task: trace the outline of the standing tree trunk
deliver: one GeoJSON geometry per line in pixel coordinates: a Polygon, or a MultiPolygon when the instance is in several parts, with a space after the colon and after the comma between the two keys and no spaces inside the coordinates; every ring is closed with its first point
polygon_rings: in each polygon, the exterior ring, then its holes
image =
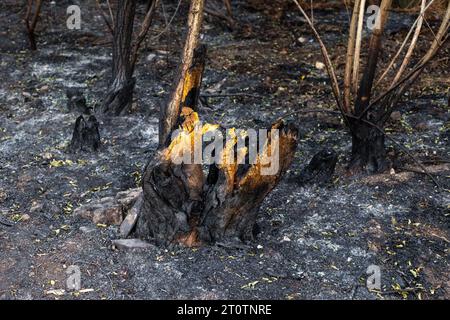
{"type": "Polygon", "coordinates": [[[119,115],[128,109],[131,104],[135,80],[133,77],[133,67],[130,61],[132,49],[132,42],[133,28],[136,5],[136,0],[120,0],[117,5],[113,35],[113,59],[112,80],[102,106],[103,112],[114,115],[119,115]]]}

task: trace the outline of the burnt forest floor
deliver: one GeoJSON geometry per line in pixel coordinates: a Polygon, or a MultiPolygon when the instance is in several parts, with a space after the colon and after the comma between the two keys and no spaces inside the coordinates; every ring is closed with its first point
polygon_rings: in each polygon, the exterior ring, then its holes
{"type": "MultiPolygon", "coordinates": [[[[388,123],[387,132],[402,144],[434,173],[444,190],[439,191],[428,176],[404,169],[416,167],[415,163],[396,146],[386,141],[395,170],[385,174],[350,176],[346,173],[351,140],[340,119],[316,113],[289,116],[300,129],[300,143],[292,166],[284,179],[262,204],[258,224],[261,231],[255,241],[242,248],[215,246],[189,248],[116,250],[110,241],[119,237],[117,226],[98,226],[71,213],[78,206],[138,185],[143,166],[154,155],[157,141],[158,113],[170,90],[179,58],[188,6],[183,2],[175,19],[166,32],[163,14],[158,15],[144,47],[136,71],[137,82],[132,109],[127,116],[110,118],[98,114],[103,147],[96,153],[69,154],[67,148],[77,114],[68,110],[65,92],[70,86],[82,89],[90,105],[98,104],[105,94],[111,66],[110,38],[99,14],[91,4],[81,0],[82,30],[67,30],[65,23],[65,11],[70,1],[59,1],[57,6],[44,5],[42,19],[38,25],[38,52],[29,51],[21,20],[25,10],[9,0],[0,3],[0,218],[13,226],[0,225],[0,299],[349,299],[450,299],[449,255],[450,175],[449,48],[445,48],[398,107],[399,114],[388,123]],[[333,148],[340,156],[332,183],[324,186],[298,184],[298,175],[314,154],[324,147],[333,148]],[[380,266],[382,292],[369,292],[365,285],[369,265],[380,266]],[[67,268],[72,265],[80,267],[82,291],[71,292],[66,289],[67,268]]],[[[335,108],[325,70],[315,63],[321,60],[318,44],[298,12],[288,8],[280,13],[255,8],[250,1],[234,1],[233,10],[239,25],[233,32],[215,18],[206,16],[203,28],[203,41],[209,45],[207,66],[202,91],[207,97],[203,100],[201,118],[209,121],[235,127],[263,127],[285,114],[303,108],[335,108]]],[[[331,50],[333,62],[342,67],[345,57],[347,11],[343,9],[315,10],[315,23],[331,50]]],[[[387,33],[385,61],[406,33],[414,15],[394,12],[387,33]]],[[[174,14],[177,1],[164,1],[167,20],[174,14]]],[[[425,52],[427,46],[420,46],[418,52],[425,52]]],[[[140,5],[138,19],[143,19],[140,5]]]]}

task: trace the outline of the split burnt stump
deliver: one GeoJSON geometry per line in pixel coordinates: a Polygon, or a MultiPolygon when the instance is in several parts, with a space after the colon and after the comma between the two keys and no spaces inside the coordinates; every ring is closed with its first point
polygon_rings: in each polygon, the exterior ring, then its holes
{"type": "MultiPolygon", "coordinates": [[[[247,146],[237,147],[237,134],[231,140],[227,140],[219,156],[219,164],[210,164],[208,168],[201,163],[179,163],[174,161],[186,147],[192,150],[196,147],[191,144],[195,139],[196,130],[192,129],[198,121],[198,115],[191,111],[182,124],[183,131],[147,165],[143,177],[143,202],[136,226],[136,235],[143,239],[152,238],[160,245],[166,245],[172,243],[180,243],[191,246],[218,241],[233,241],[237,239],[244,241],[253,239],[253,233],[259,208],[263,200],[278,183],[290,165],[294,156],[297,144],[297,129],[293,126],[278,122],[271,126],[279,135],[269,135],[252,164],[246,163],[249,157],[247,146]],[[263,170],[276,164],[270,163],[269,158],[277,160],[276,169],[267,175],[263,170]]],[[[201,135],[217,130],[218,126],[206,124],[201,129],[201,135]]]]}
{"type": "MultiPolygon", "coordinates": [[[[161,114],[160,123],[160,148],[157,154],[145,168],[142,181],[143,191],[142,205],[136,222],[135,236],[145,239],[153,238],[159,246],[177,243],[192,246],[218,241],[225,242],[238,240],[247,241],[253,238],[259,208],[263,200],[278,183],[292,162],[297,145],[298,130],[292,125],[286,125],[281,121],[274,123],[270,129],[257,136],[252,130],[228,129],[225,141],[218,125],[201,123],[197,111],[198,100],[206,57],[206,46],[196,45],[194,28],[197,24],[191,23],[190,29],[184,51],[179,75],[174,84],[174,89],[168,104],[161,114]],[[252,151],[257,143],[257,152],[252,151]]],[[[202,10],[193,10],[192,17],[202,10]]]]}

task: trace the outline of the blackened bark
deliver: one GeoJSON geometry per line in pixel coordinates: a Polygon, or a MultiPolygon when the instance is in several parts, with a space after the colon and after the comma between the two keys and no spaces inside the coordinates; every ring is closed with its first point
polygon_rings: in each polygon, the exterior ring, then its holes
{"type": "Polygon", "coordinates": [[[136,0],[124,0],[118,2],[113,33],[113,58],[112,81],[110,85],[102,107],[104,113],[115,115],[123,114],[128,109],[131,104],[135,80],[133,77],[133,69],[131,59],[132,45],[131,47],[136,4],[136,0]]]}
{"type": "Polygon", "coordinates": [[[93,108],[87,105],[86,99],[83,94],[82,90],[78,88],[68,88],[66,91],[66,95],[68,102],[68,110],[71,112],[75,112],[83,114],[90,114],[93,112],[93,108]]]}
{"type": "Polygon", "coordinates": [[[181,165],[174,165],[170,163],[156,159],[150,163],[145,171],[142,182],[144,199],[138,221],[136,227],[136,232],[139,237],[144,239],[153,238],[158,245],[166,245],[180,238],[188,235],[191,230],[189,223],[193,216],[198,216],[199,188],[203,185],[201,166],[192,167],[181,165]],[[190,179],[198,179],[198,183],[197,187],[193,186],[190,179]],[[196,174],[192,175],[191,168],[196,174]]]}
{"type": "Polygon", "coordinates": [[[34,51],[37,50],[37,46],[35,36],[34,30],[28,30],[27,34],[28,36],[30,48],[30,50],[34,51]]]}

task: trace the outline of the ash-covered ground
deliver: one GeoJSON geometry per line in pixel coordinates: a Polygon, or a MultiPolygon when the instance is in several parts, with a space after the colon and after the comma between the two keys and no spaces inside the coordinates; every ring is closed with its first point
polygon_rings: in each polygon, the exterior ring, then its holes
{"type": "MultiPolygon", "coordinates": [[[[229,248],[217,245],[191,248],[116,250],[111,241],[119,237],[117,226],[102,227],[72,214],[77,206],[139,185],[142,168],[156,150],[159,107],[167,99],[179,60],[188,6],[183,2],[171,24],[165,27],[177,8],[177,1],[164,1],[165,15],[160,10],[142,51],[136,72],[137,82],[132,109],[127,116],[109,118],[98,114],[103,147],[96,153],[69,154],[67,150],[77,114],[68,111],[66,93],[67,88],[81,88],[91,106],[99,104],[106,92],[111,66],[110,36],[93,1],[79,1],[82,12],[82,30],[68,30],[65,23],[68,1],[58,1],[57,5],[45,5],[38,26],[38,52],[29,51],[22,21],[25,9],[13,0],[0,3],[0,218],[13,226],[0,225],[0,299],[357,299],[450,299],[449,254],[450,177],[449,47],[445,47],[400,105],[397,114],[388,124],[387,131],[432,172],[444,189],[439,191],[427,175],[409,171],[421,169],[400,148],[388,141],[389,153],[396,167],[388,174],[349,176],[346,171],[351,140],[340,119],[322,114],[299,114],[288,117],[300,127],[300,141],[293,165],[283,180],[263,203],[258,221],[261,231],[255,241],[239,248],[229,248]],[[298,184],[299,172],[322,147],[333,148],[340,156],[332,184],[324,186],[298,184]],[[380,266],[382,291],[372,293],[366,288],[367,268],[371,265],[380,266]],[[66,289],[67,267],[77,265],[81,272],[81,291],[66,289]]],[[[202,92],[206,95],[226,95],[205,98],[201,113],[203,119],[226,126],[257,127],[266,126],[279,117],[302,108],[335,108],[325,70],[316,64],[321,59],[318,45],[298,12],[288,8],[282,12],[261,9],[246,1],[232,1],[238,26],[233,32],[215,18],[206,15],[202,40],[210,47],[202,92]]],[[[343,8],[315,11],[316,25],[331,49],[333,62],[338,66],[344,63],[348,14],[343,8]]],[[[388,60],[400,42],[397,37],[406,34],[414,15],[393,12],[383,60],[388,60]]],[[[143,9],[140,5],[137,21],[142,21],[143,9]]],[[[428,47],[419,45],[418,51],[423,53],[428,47]]],[[[433,27],[439,21],[429,20],[433,27]]]]}

